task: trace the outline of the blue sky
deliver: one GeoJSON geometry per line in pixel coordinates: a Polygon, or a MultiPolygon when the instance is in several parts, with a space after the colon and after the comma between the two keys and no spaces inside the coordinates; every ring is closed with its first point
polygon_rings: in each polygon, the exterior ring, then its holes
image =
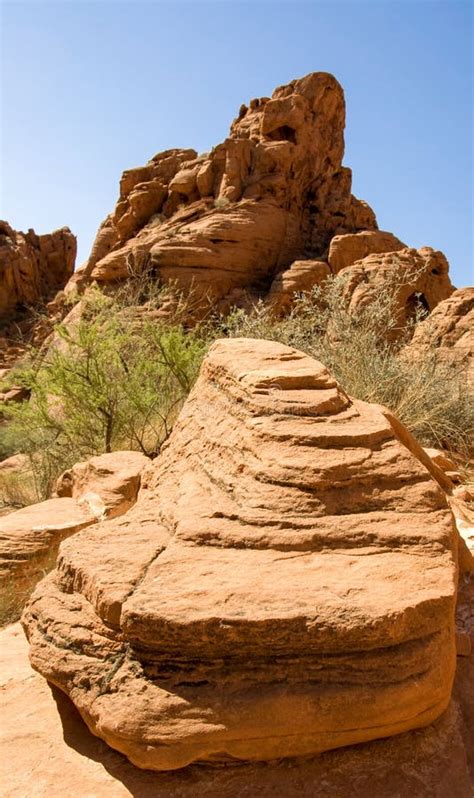
{"type": "Polygon", "coordinates": [[[57,2],[2,0],[1,215],[19,230],[33,227],[40,233],[68,224],[79,239],[79,263],[86,258],[99,223],[115,204],[121,171],[144,163],[156,152],[174,146],[191,146],[202,153],[224,138],[241,103],[270,93],[276,86],[315,70],[331,71],[346,89],[347,115],[345,164],[353,168],[353,192],[368,201],[376,212],[380,228],[392,231],[411,246],[429,245],[444,251],[450,261],[452,280],[459,287],[473,282],[472,3],[453,0],[393,0],[309,2],[267,0],[196,2],[133,2],[64,0],[57,2]]]}

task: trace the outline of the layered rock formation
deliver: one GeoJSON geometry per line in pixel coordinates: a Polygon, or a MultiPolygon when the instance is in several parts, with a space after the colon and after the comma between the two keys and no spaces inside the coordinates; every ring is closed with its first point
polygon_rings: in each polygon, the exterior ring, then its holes
{"type": "MultiPolygon", "coordinates": [[[[0,518],[0,589],[3,595],[0,616],[7,615],[11,608],[17,606],[19,597],[25,598],[36,582],[54,565],[60,542],[66,538],[106,517],[114,517],[125,513],[136,502],[142,471],[150,460],[140,453],[132,451],[102,455],[75,466],[60,478],[57,488],[57,496],[46,501],[30,505],[10,513],[0,518]]],[[[28,472],[25,465],[23,475],[25,480],[28,472]]]]}
{"type": "Polygon", "coordinates": [[[50,234],[38,235],[32,229],[25,233],[13,230],[7,222],[0,221],[0,323],[5,323],[17,310],[36,305],[41,300],[51,298],[59,290],[63,288],[73,273],[76,254],[76,238],[66,226],[50,234]]]}
{"type": "Polygon", "coordinates": [[[134,270],[151,267],[154,273],[187,289],[192,285],[215,301],[221,299],[237,288],[254,289],[265,293],[276,273],[289,266],[295,259],[321,257],[327,250],[331,239],[337,234],[377,229],[374,212],[351,194],[351,170],[342,166],[345,111],[343,92],[336,80],[327,73],[314,73],[274,90],[272,97],[252,100],[249,106],[242,106],[226,140],[201,157],[194,150],[170,150],[156,156],[145,166],[123,173],[117,207],[100,228],[88,262],[72,283],[94,279],[101,283],[124,279],[134,270]]]}
{"type": "Polygon", "coordinates": [[[385,285],[388,290],[393,289],[397,304],[399,327],[403,328],[409,320],[414,320],[418,311],[429,313],[441,302],[449,297],[454,290],[449,278],[449,266],[444,254],[429,247],[424,247],[418,250],[411,248],[405,248],[392,252],[371,254],[340,270],[340,274],[345,276],[347,282],[346,289],[351,308],[355,309],[362,305],[370,303],[372,297],[377,295],[385,285]]]}
{"type": "Polygon", "coordinates": [[[328,260],[331,271],[336,274],[341,270],[370,255],[398,251],[407,247],[391,233],[377,230],[378,231],[366,231],[353,234],[337,235],[331,241],[328,256],[328,260]]]}
{"type": "Polygon", "coordinates": [[[418,277],[408,281],[411,292],[399,299],[409,307],[400,311],[401,321],[411,314],[415,291],[423,294],[426,309],[432,309],[452,292],[444,256],[430,249],[412,250],[390,232],[379,231],[372,208],[351,194],[351,170],[343,166],[345,110],[343,90],[333,76],[315,72],[276,89],[271,98],[255,99],[243,106],[231,126],[229,137],[210,152],[199,156],[193,149],[170,150],[157,154],[144,166],[123,172],[117,206],[100,227],[89,258],[66,286],[69,294],[95,280],[102,286],[126,279],[144,271],[193,295],[194,300],[225,314],[232,306],[248,307],[258,299],[268,299],[277,313],[284,313],[291,307],[295,293],[308,291],[327,276],[356,265],[351,284],[355,290],[362,281],[384,281],[389,265],[396,268],[401,283],[409,266],[418,277]],[[388,253],[399,253],[396,261],[388,253]]]}
{"type": "Polygon", "coordinates": [[[214,343],[166,447],[144,476],[137,504],[126,515],[82,531],[62,544],[56,571],[40,584],[23,616],[34,667],[70,696],[91,730],[142,768],[174,770],[193,762],[260,761],[307,755],[425,727],[440,717],[449,705],[456,658],[454,627],[459,539],[443,493],[413,451],[438,473],[431,460],[381,408],[350,399],[323,366],[302,353],[272,342],[237,339],[214,343]]]}
{"type": "MultiPolygon", "coordinates": [[[[474,756],[474,702],[463,699],[472,695],[474,683],[474,657],[459,657],[455,688],[462,700],[460,706],[456,703],[436,722],[423,729],[372,742],[324,753],[309,759],[220,767],[191,766],[182,770],[160,773],[139,769],[88,731],[72,703],[57,689],[48,685],[28,664],[28,647],[20,626],[15,624],[0,631],[0,774],[3,798],[26,796],[61,798],[68,794],[105,798],[237,798],[244,796],[268,798],[347,798],[348,794],[353,798],[448,798],[471,798],[473,792],[466,763],[465,751],[470,750],[474,756]],[[460,732],[463,726],[466,735],[464,743],[460,732]]],[[[474,643],[474,618],[470,633],[474,643]]]]}

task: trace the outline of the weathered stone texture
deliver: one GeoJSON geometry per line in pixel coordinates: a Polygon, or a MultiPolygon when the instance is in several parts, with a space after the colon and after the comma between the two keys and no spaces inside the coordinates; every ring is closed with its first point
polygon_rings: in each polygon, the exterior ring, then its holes
{"type": "Polygon", "coordinates": [[[7,222],[0,221],[0,322],[6,321],[20,308],[36,305],[39,301],[50,298],[59,290],[63,288],[73,273],[76,254],[76,239],[67,226],[50,234],[38,235],[32,229],[25,233],[13,230],[7,222]]]}
{"type": "Polygon", "coordinates": [[[439,718],[449,705],[456,657],[454,628],[458,537],[445,496],[378,407],[350,399],[324,366],[297,351],[271,342],[236,339],[214,344],[166,447],[144,474],[137,504],[125,516],[90,528],[62,543],[57,570],[38,587],[24,615],[33,666],[69,694],[91,729],[141,767],[163,770],[180,768],[192,762],[255,761],[307,755],[424,727],[439,718]]]}

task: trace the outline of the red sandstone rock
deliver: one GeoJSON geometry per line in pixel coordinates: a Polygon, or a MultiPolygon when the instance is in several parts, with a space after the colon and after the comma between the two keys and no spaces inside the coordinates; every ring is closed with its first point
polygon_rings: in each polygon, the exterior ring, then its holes
{"type": "Polygon", "coordinates": [[[429,247],[424,247],[418,250],[405,248],[398,251],[379,254],[372,254],[341,270],[341,274],[347,279],[347,294],[350,298],[350,307],[354,309],[362,305],[370,303],[371,299],[384,284],[394,286],[399,313],[399,324],[402,329],[410,319],[414,319],[418,307],[426,311],[431,311],[441,302],[451,295],[454,290],[448,275],[449,267],[444,254],[429,247]]]}
{"type": "Polygon", "coordinates": [[[96,522],[97,518],[90,512],[89,508],[83,508],[71,498],[55,498],[28,506],[0,517],[0,589],[2,596],[0,611],[0,618],[8,617],[8,612],[18,605],[21,595],[25,600],[36,582],[53,567],[61,540],[83,528],[96,522]]]}
{"type": "MultiPolygon", "coordinates": [[[[27,644],[18,623],[0,631],[0,776],[4,798],[31,796],[35,798],[63,798],[64,794],[102,798],[237,798],[256,795],[260,798],[347,798],[348,794],[353,798],[406,798],[472,798],[472,789],[466,763],[465,750],[473,752],[474,703],[468,701],[474,684],[473,657],[458,657],[455,690],[459,697],[439,720],[426,728],[361,745],[347,747],[302,760],[283,760],[264,764],[230,764],[226,767],[191,766],[183,770],[161,773],[138,769],[89,731],[69,699],[32,670],[28,662],[27,644]]],[[[461,603],[458,613],[460,623],[466,622],[462,615],[469,607],[461,603]]]]}
{"type": "Polygon", "coordinates": [[[453,482],[460,482],[461,477],[456,464],[445,452],[435,448],[424,447],[424,450],[437,466],[442,469],[453,482]]]}
{"type": "Polygon", "coordinates": [[[89,507],[95,516],[104,518],[121,515],[133,506],[136,500],[140,485],[141,473],[150,460],[138,451],[119,451],[93,457],[86,461],[76,464],[70,469],[62,474],[56,484],[56,494],[61,497],[68,496],[73,498],[84,507],[89,507]]]}
{"type": "Polygon", "coordinates": [[[406,350],[407,354],[415,358],[426,356],[427,351],[436,350],[439,357],[457,366],[463,367],[470,378],[474,380],[474,287],[467,287],[455,291],[447,298],[440,302],[429,316],[416,329],[412,340],[406,350]]]}
{"type": "Polygon", "coordinates": [[[5,321],[20,307],[36,305],[39,300],[49,298],[64,286],[73,273],[76,253],[76,239],[67,227],[57,230],[50,234],[38,235],[32,230],[25,233],[14,230],[3,220],[0,224],[0,320],[5,321]]]}
{"type": "Polygon", "coordinates": [[[280,273],[272,282],[268,296],[268,300],[277,313],[283,313],[291,307],[294,301],[295,295],[309,292],[314,286],[319,285],[329,276],[330,270],[327,262],[320,260],[298,260],[291,264],[290,268],[280,273]]]}
{"type": "Polygon", "coordinates": [[[397,251],[407,247],[391,233],[377,230],[348,234],[335,236],[331,241],[329,249],[328,261],[332,272],[336,273],[369,255],[397,251]]]}
{"type": "Polygon", "coordinates": [[[82,532],[62,544],[57,571],[39,585],[24,615],[33,666],[70,696],[91,729],[141,767],[162,770],[180,768],[192,762],[269,760],[300,756],[393,735],[432,724],[449,706],[455,663],[454,607],[456,597],[458,536],[443,493],[379,408],[349,398],[322,365],[297,351],[275,343],[238,339],[215,343],[167,444],[143,477],[139,499],[129,514],[82,532]]]}
{"type": "Polygon", "coordinates": [[[54,564],[60,543],[64,539],[108,516],[113,517],[125,513],[136,501],[142,471],[149,460],[142,454],[135,452],[117,452],[96,457],[75,465],[59,479],[57,489],[59,496],[12,512],[0,518],[0,588],[5,594],[5,601],[12,606],[16,605],[22,592],[28,595],[34,585],[54,564]]]}
{"type": "Polygon", "coordinates": [[[208,154],[198,157],[194,150],[171,150],[157,154],[146,166],[126,171],[121,180],[119,202],[100,228],[89,259],[70,284],[69,291],[93,279],[100,284],[127,278],[132,273],[151,266],[156,275],[175,282],[186,290],[192,286],[216,302],[241,288],[265,292],[273,277],[297,259],[320,257],[325,253],[333,236],[341,233],[377,230],[375,215],[366,204],[351,195],[351,170],[342,166],[345,111],[343,92],[336,80],[328,73],[314,73],[276,89],[271,98],[252,100],[249,107],[242,106],[239,116],[232,124],[229,137],[208,154]]]}
{"type": "Polygon", "coordinates": [[[472,790],[466,764],[465,748],[474,752],[471,733],[474,728],[473,704],[465,700],[474,685],[473,657],[458,657],[455,689],[460,701],[453,704],[438,721],[428,727],[387,739],[327,752],[311,759],[278,761],[264,764],[229,765],[223,768],[199,765],[168,773],[155,773],[137,768],[89,731],[71,702],[61,691],[48,685],[28,664],[27,644],[18,623],[0,631],[0,774],[3,798],[16,798],[27,795],[36,798],[63,798],[64,794],[112,798],[234,798],[242,796],[257,796],[261,798],[347,798],[348,793],[354,798],[405,798],[409,791],[411,798],[471,798],[472,790]]]}

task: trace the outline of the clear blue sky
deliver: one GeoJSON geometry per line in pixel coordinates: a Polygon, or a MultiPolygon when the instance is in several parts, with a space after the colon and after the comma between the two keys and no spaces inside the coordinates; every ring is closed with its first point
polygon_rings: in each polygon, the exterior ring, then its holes
{"type": "Polygon", "coordinates": [[[380,228],[392,231],[411,246],[431,245],[444,251],[450,262],[453,282],[458,286],[473,283],[472,32],[472,3],[453,0],[391,0],[311,2],[264,0],[216,0],[212,2],[134,2],[63,0],[59,2],[2,1],[2,174],[1,215],[19,230],[33,227],[40,233],[68,224],[79,239],[79,263],[86,258],[99,223],[115,204],[121,171],[144,163],[156,152],[174,146],[191,146],[205,152],[224,137],[241,103],[271,93],[274,87],[314,70],[331,71],[344,86],[347,101],[346,164],[354,169],[353,193],[367,200],[376,212],[380,228]]]}

